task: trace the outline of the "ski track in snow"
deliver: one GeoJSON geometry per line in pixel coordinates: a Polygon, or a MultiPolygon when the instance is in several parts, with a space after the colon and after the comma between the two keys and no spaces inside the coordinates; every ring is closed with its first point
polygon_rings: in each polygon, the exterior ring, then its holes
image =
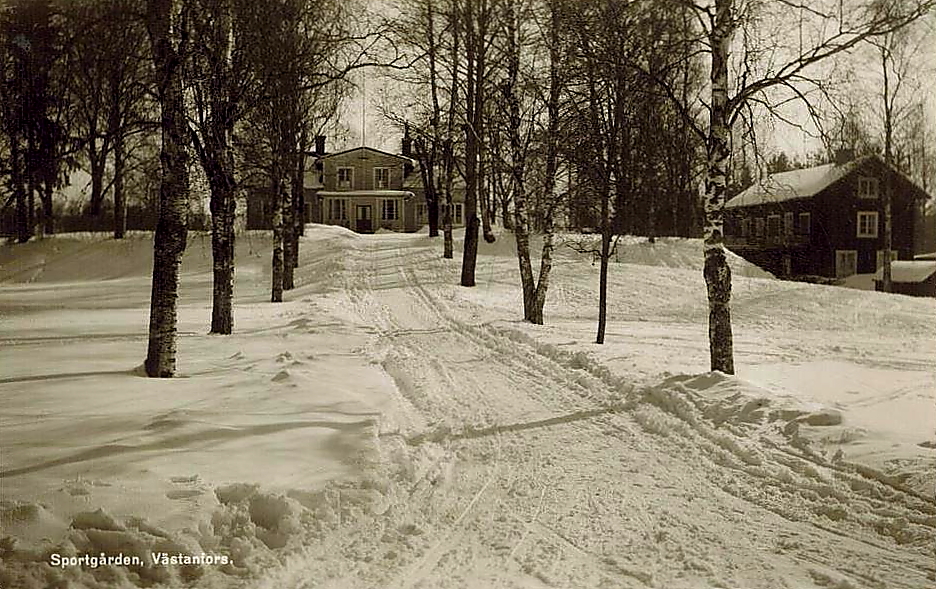
{"type": "Polygon", "coordinates": [[[294,560],[277,583],[299,587],[542,587],[927,587],[936,577],[933,545],[936,516],[934,501],[893,485],[872,471],[829,462],[777,430],[788,422],[767,422],[759,416],[713,420],[700,389],[712,385],[702,377],[637,391],[599,364],[536,342],[509,326],[466,323],[432,285],[452,282],[454,266],[429,252],[397,247],[394,242],[376,241],[350,254],[345,273],[347,299],[332,310],[376,329],[370,353],[394,379],[409,418],[406,423],[381,426],[380,440],[410,456],[429,455],[426,478],[419,479],[382,515],[357,528],[335,531],[325,544],[354,546],[340,566],[326,556],[294,560]]]}
{"type": "MultiPolygon", "coordinates": [[[[357,236],[333,230],[312,242],[297,273],[292,302],[237,329],[238,336],[216,344],[226,355],[193,361],[186,370],[192,384],[232,371],[241,379],[225,386],[251,387],[247,404],[215,412],[211,402],[244,403],[237,393],[211,400],[178,396],[174,410],[148,417],[142,435],[132,430],[126,446],[99,446],[120,454],[152,448],[188,449],[190,444],[244,438],[245,445],[262,444],[269,434],[342,429],[373,444],[373,451],[352,458],[364,473],[310,490],[290,487],[283,495],[240,482],[210,489],[197,474],[169,478],[165,496],[184,505],[209,498],[217,508],[203,537],[251,564],[191,579],[167,573],[144,583],[214,587],[317,588],[596,587],[649,588],[925,588],[936,584],[936,501],[881,471],[824,454],[808,441],[807,428],[835,420],[834,412],[778,404],[735,379],[715,373],[659,379],[627,372],[628,348],[614,358],[572,340],[563,327],[535,328],[490,310],[508,304],[485,293],[483,284],[515,280],[515,259],[479,257],[477,289],[458,288],[459,261],[439,259],[437,243],[406,235],[357,236]],[[317,382],[326,358],[347,360],[345,379],[356,379],[364,362],[389,383],[390,400],[382,413],[334,410],[326,421],[299,417],[333,381],[317,382]],[[284,404],[281,416],[250,412],[252,400],[266,409],[284,404]]],[[[923,353],[905,355],[902,341],[875,343],[893,352],[879,358],[855,338],[838,344],[781,330],[765,351],[750,334],[736,339],[738,356],[794,363],[812,355],[889,369],[930,370],[923,353]]],[[[648,285],[678,320],[649,326],[638,354],[659,348],[662,367],[699,348],[697,332],[679,322],[700,313],[690,300],[667,300],[667,285],[685,278],[679,269],[659,268],[661,279],[648,285]]],[[[790,289],[771,281],[739,282],[732,312],[771,333],[772,321],[796,321],[797,308],[784,308],[790,289]]],[[[173,547],[171,536],[141,521],[126,525],[96,511],[75,519],[91,537],[154,538],[173,547]]],[[[26,348],[48,341],[65,351],[80,338],[37,328],[20,317],[0,344],[26,348]]],[[[27,372],[0,380],[7,387],[127,373],[116,370],[45,375],[27,372]]],[[[558,322],[574,320],[586,288],[557,279],[551,292],[567,310],[558,322]]],[[[630,328],[644,320],[639,306],[624,302],[609,327],[609,338],[626,339],[630,328]]],[[[139,338],[102,324],[99,333],[81,335],[107,346],[139,338]]],[[[75,283],[85,290],[76,301],[96,309],[109,284],[75,283]]],[[[3,416],[16,426],[33,417],[29,404],[3,416]]],[[[12,271],[31,280],[43,274],[44,260],[12,271]]],[[[292,456],[276,461],[278,479],[288,479],[292,456]]],[[[889,401],[913,395],[917,387],[893,388],[889,401]]],[[[851,320],[858,326],[871,311],[862,301],[851,320]]],[[[859,408],[888,401],[871,395],[852,404],[859,408]]],[[[123,431],[108,412],[94,422],[123,431]]],[[[31,285],[11,288],[7,300],[31,291],[31,285]]],[[[72,270],[60,263],[53,269],[70,279],[72,270]]],[[[204,338],[197,332],[182,332],[182,341],[204,338]]],[[[97,483],[70,485],[83,493],[97,483]]],[[[652,258],[652,249],[641,245],[640,254],[652,258]]],[[[376,387],[372,373],[361,387],[376,387]]],[[[23,474],[5,467],[5,478],[23,474]]]]}

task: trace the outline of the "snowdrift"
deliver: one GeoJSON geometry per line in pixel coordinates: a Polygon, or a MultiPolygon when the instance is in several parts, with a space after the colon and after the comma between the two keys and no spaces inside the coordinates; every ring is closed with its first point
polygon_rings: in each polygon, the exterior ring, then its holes
{"type": "Polygon", "coordinates": [[[514,243],[509,234],[479,248],[478,288],[458,288],[459,262],[440,259],[440,242],[420,233],[361,236],[340,227],[309,225],[293,290],[281,305],[267,304],[269,240],[258,232],[239,237],[234,336],[209,336],[210,238],[193,233],[184,259],[179,316],[179,379],[143,379],[138,368],[146,349],[151,237],[140,233],[118,243],[103,236],[62,236],[0,249],[0,341],[4,356],[0,387],[0,558],[0,587],[305,587],[523,586],[718,587],[921,587],[936,579],[931,565],[936,527],[936,423],[932,301],[776,280],[733,256],[736,377],[708,372],[700,241],[622,238],[611,272],[608,344],[594,345],[598,273],[590,256],[559,248],[543,327],[521,322],[514,243]],[[126,560],[91,563],[102,555],[126,560]]]}

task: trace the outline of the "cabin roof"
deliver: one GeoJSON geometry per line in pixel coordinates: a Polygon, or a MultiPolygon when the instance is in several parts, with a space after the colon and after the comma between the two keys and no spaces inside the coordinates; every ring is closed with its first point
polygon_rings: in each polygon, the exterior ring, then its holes
{"type": "Polygon", "coordinates": [[[814,196],[868,161],[878,156],[869,155],[841,164],[832,163],[801,169],[772,174],[762,181],[754,184],[726,202],[726,208],[733,208],[786,201],[814,196]]]}

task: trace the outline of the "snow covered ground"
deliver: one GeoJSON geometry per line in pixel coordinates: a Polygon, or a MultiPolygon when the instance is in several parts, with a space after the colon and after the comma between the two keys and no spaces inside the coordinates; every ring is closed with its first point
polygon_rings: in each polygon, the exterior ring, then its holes
{"type": "Polygon", "coordinates": [[[146,345],[151,241],[145,233],[117,243],[102,236],[64,236],[0,249],[0,587],[498,587],[930,587],[936,580],[936,304],[930,300],[777,280],[733,257],[736,377],[709,373],[700,244],[691,240],[622,240],[611,274],[608,344],[594,345],[598,266],[568,248],[558,251],[543,327],[522,323],[512,236],[480,246],[476,288],[458,287],[459,260],[440,259],[441,243],[422,234],[360,236],[336,227],[308,226],[294,289],[284,304],[268,304],[268,237],[243,235],[238,245],[235,335],[209,337],[210,247],[206,235],[193,234],[184,261],[180,300],[179,379],[155,380],[139,376],[146,345]],[[127,565],[94,566],[77,558],[102,554],[136,558],[127,565]]]}

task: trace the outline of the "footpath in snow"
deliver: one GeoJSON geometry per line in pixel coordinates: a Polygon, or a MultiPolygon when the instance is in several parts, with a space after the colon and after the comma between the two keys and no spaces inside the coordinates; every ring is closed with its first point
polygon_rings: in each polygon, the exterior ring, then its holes
{"type": "Polygon", "coordinates": [[[929,587],[936,581],[936,417],[933,301],[777,281],[735,257],[734,312],[737,377],[708,373],[699,245],[689,240],[627,241],[613,267],[608,345],[592,345],[598,269],[570,249],[559,253],[543,327],[522,323],[512,237],[481,245],[476,289],[458,288],[458,262],[439,258],[440,243],[422,234],[359,236],[338,228],[309,225],[295,289],[281,306],[266,303],[268,242],[257,234],[239,241],[235,335],[209,337],[210,247],[197,235],[185,256],[180,304],[179,379],[154,380],[141,377],[148,306],[149,239],[139,234],[125,243],[61,237],[0,252],[0,336],[4,368],[0,383],[1,586],[177,587],[929,587]],[[136,557],[129,564],[56,566],[65,558],[100,554],[136,557]]]}

